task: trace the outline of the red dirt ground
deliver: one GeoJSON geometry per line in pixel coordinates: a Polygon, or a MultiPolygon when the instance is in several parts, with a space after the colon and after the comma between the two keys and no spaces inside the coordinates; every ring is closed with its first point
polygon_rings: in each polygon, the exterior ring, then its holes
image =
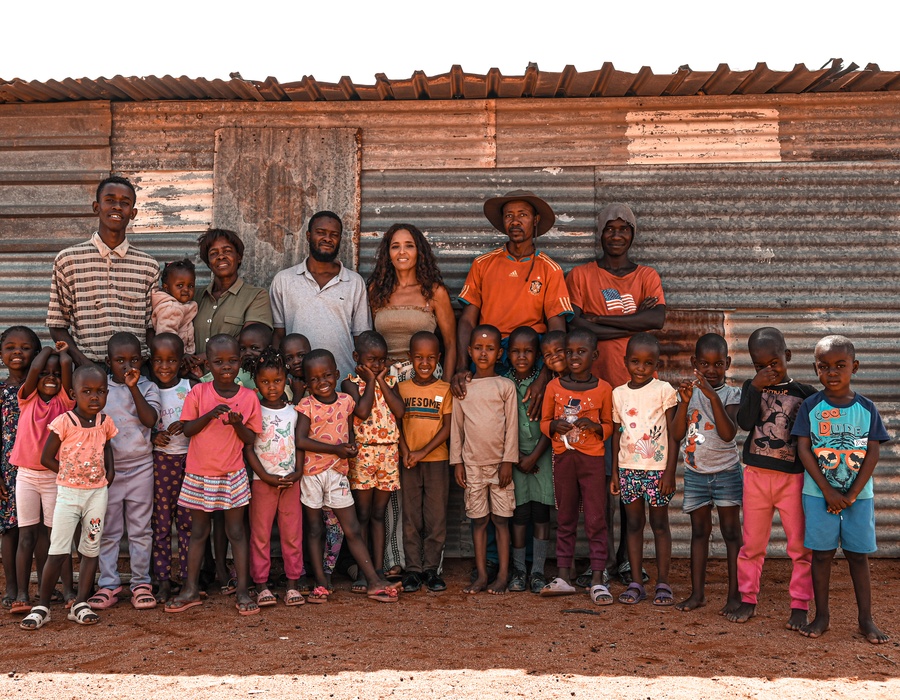
{"type": "MultiPolygon", "coordinates": [[[[238,617],[231,598],[214,595],[202,606],[174,616],[158,610],[137,612],[126,601],[103,613],[98,626],[84,629],[66,620],[61,605],[51,608],[52,621],[40,631],[28,633],[16,628],[20,618],[7,615],[0,630],[0,698],[160,697],[283,697],[299,695],[330,698],[513,697],[695,698],[718,697],[891,698],[900,693],[900,560],[872,560],[875,620],[898,640],[879,646],[868,644],[856,630],[856,610],[846,562],[835,562],[832,596],[832,630],[818,641],[784,630],[790,562],[776,559],[766,564],[758,616],[743,626],[730,623],[717,614],[724,597],[724,562],[712,561],[707,607],[687,614],[650,605],[594,607],[586,594],[545,600],[528,593],[467,596],[462,593],[470,562],[450,561],[447,568],[448,592],[405,594],[397,605],[375,603],[349,592],[349,581],[336,577],[336,592],[328,604],[266,608],[256,617],[238,617]],[[574,608],[593,610],[598,615],[562,612],[574,608]]],[[[688,594],[688,561],[676,560],[673,586],[679,600],[688,594]]]]}

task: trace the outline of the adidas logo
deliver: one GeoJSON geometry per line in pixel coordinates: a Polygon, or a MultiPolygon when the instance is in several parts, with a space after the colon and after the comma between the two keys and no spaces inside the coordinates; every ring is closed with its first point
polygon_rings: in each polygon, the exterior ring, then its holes
{"type": "Polygon", "coordinates": [[[509,275],[509,277],[513,277],[517,278],[518,276],[518,274],[516,270],[513,270],[509,275]]]}

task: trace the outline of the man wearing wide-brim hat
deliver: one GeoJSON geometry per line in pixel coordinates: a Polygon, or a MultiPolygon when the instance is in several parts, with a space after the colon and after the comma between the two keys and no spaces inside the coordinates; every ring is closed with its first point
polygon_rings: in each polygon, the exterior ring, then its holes
{"type": "MultiPolygon", "coordinates": [[[[489,222],[510,239],[505,245],[475,259],[458,298],[464,306],[458,325],[459,358],[452,382],[453,393],[459,398],[465,398],[466,383],[471,380],[467,352],[473,328],[480,324],[490,324],[499,328],[505,344],[510,333],[517,327],[528,326],[540,334],[550,330],[566,331],[566,322],[573,314],[562,268],[548,256],[536,249],[535,239],[549,231],[555,223],[555,215],[550,205],[530,191],[515,190],[504,195],[488,199],[484,205],[484,213],[489,222]]],[[[540,401],[550,373],[545,369],[531,387],[529,412],[535,419],[540,413],[540,401]]]]}

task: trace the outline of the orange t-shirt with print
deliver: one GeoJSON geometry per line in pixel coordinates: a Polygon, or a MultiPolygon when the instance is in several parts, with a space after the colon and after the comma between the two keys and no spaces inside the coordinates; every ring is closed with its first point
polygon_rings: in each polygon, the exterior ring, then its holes
{"type": "Polygon", "coordinates": [[[48,427],[59,436],[61,444],[58,454],[59,469],[56,481],[57,485],[78,489],[97,489],[107,485],[104,451],[106,443],[118,433],[113,421],[107,414],[98,413],[95,419],[95,426],[85,428],[72,410],[54,418],[48,427]]]}
{"type": "MultiPolygon", "coordinates": [[[[295,406],[296,410],[306,416],[310,421],[308,437],[313,440],[332,445],[339,445],[349,442],[349,422],[356,405],[353,399],[346,393],[338,392],[336,400],[330,404],[323,403],[313,396],[306,396],[295,406]]],[[[349,470],[348,460],[333,454],[319,453],[306,450],[303,468],[303,476],[311,476],[332,469],[346,476],[349,470]]]]}

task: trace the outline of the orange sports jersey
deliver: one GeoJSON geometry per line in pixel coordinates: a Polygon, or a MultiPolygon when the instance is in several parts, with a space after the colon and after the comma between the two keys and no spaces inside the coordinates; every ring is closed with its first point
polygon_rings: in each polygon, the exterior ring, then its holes
{"type": "Polygon", "coordinates": [[[562,268],[543,252],[517,261],[508,254],[506,248],[502,247],[479,257],[474,260],[459,297],[460,302],[474,305],[480,309],[480,323],[495,325],[505,339],[516,327],[527,326],[542,334],[547,330],[546,319],[561,315],[568,320],[573,316],[572,308],[562,268]]]}
{"type": "MultiPolygon", "coordinates": [[[[640,265],[633,271],[621,277],[612,274],[593,261],[574,267],[566,278],[572,304],[580,309],[584,315],[609,316],[620,316],[636,313],[642,302],[649,297],[657,297],[659,305],[665,305],[665,300],[659,274],[651,267],[640,265]]],[[[614,388],[626,383],[630,377],[624,365],[624,358],[628,337],[598,341],[599,356],[592,367],[593,373],[606,381],[614,388]]]]}

